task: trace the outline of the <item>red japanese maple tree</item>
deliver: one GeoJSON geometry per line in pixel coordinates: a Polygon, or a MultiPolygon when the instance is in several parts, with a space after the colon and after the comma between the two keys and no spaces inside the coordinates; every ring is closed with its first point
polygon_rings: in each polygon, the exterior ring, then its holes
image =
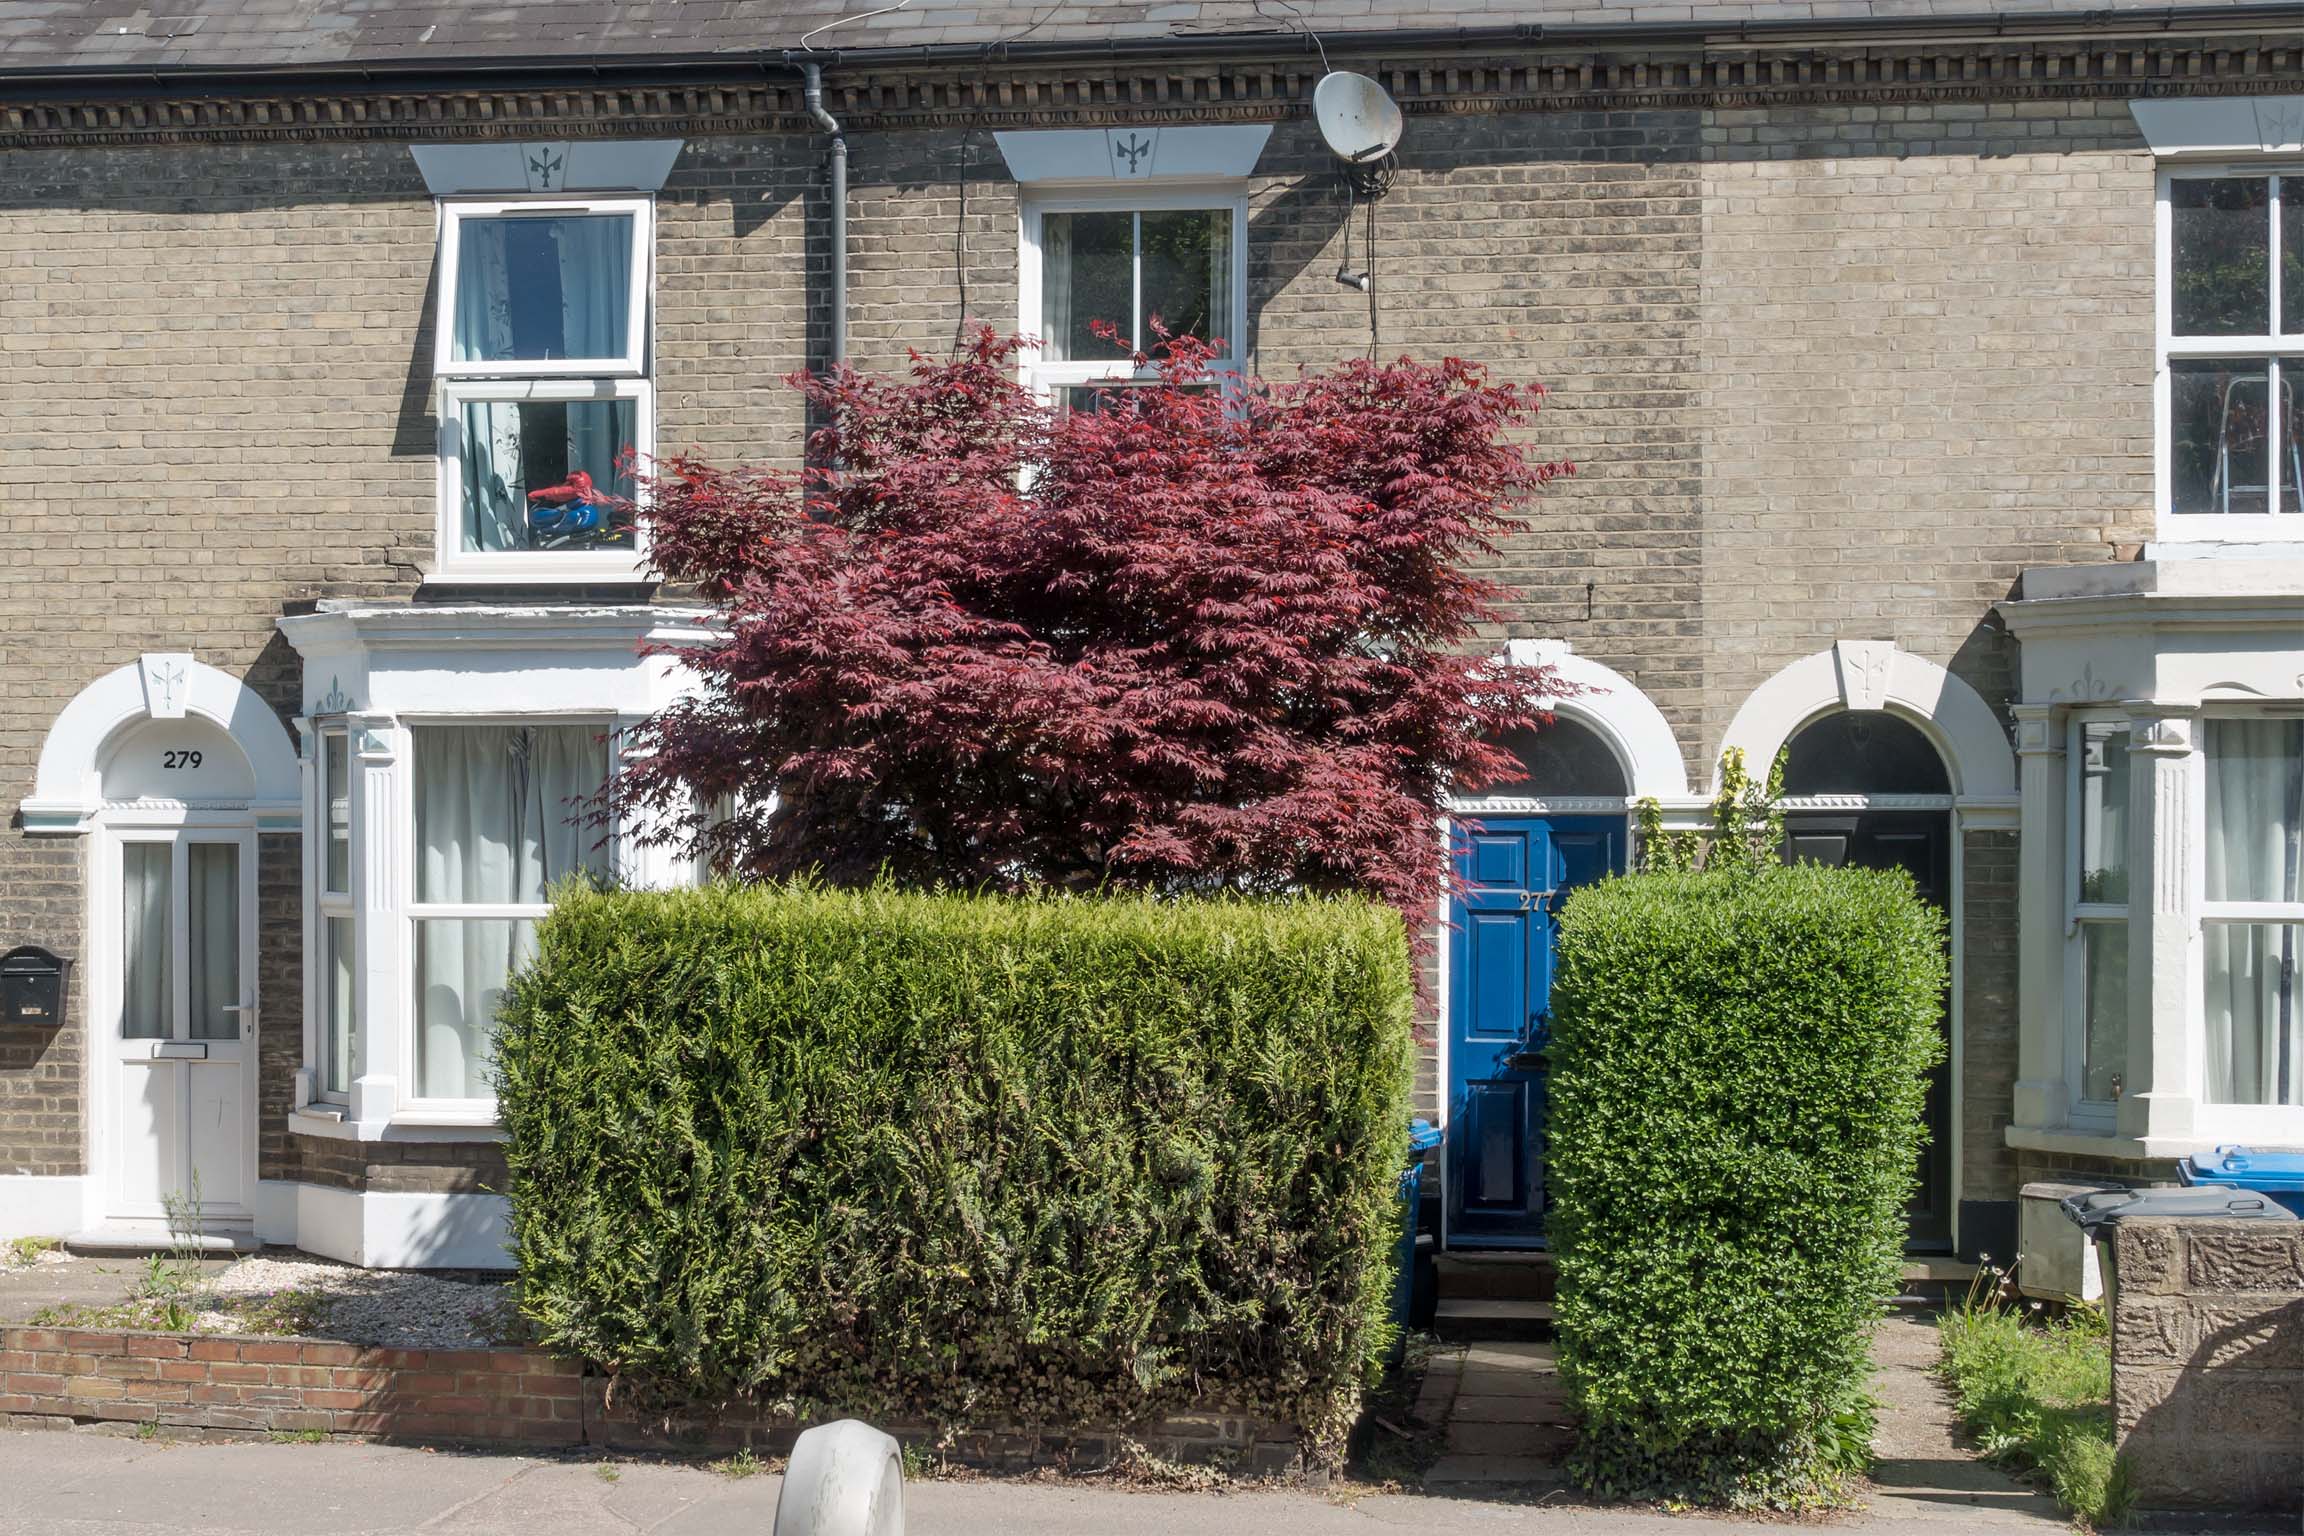
{"type": "Polygon", "coordinates": [[[1539,722],[1556,680],[1535,669],[1497,667],[1470,645],[1493,592],[1461,563],[1488,548],[1512,499],[1568,467],[1532,461],[1505,433],[1535,412],[1538,392],[1490,383],[1472,364],[1354,363],[1293,383],[1215,389],[1198,342],[1169,341],[1156,383],[1103,393],[1095,409],[1053,410],[1017,381],[1016,342],[984,331],[953,361],[918,359],[908,380],[852,372],[798,380],[822,419],[805,475],[676,459],[655,466],[647,511],[655,567],[718,607],[725,633],[672,651],[703,680],[702,692],[647,721],[608,798],[641,833],[751,877],[815,870],[837,882],[893,879],[1008,888],[1356,889],[1427,912],[1446,880],[1434,826],[1446,785],[1477,786],[1518,766],[1490,740],[1539,722]]]}

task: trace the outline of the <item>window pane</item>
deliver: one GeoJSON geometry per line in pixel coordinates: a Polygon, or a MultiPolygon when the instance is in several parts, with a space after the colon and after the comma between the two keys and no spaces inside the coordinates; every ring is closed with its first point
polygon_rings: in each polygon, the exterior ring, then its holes
{"type": "Polygon", "coordinates": [[[2304,334],[2304,177],[2290,176],[2281,180],[2282,331],[2290,335],[2304,334]]]}
{"type": "Polygon", "coordinates": [[[467,401],[460,412],[463,481],[462,548],[471,551],[631,548],[634,541],[630,510],[613,504],[632,498],[628,453],[637,446],[637,402],[631,400],[467,401]]]}
{"type": "MultiPolygon", "coordinates": [[[[2278,440],[2281,465],[2279,501],[2275,510],[2288,515],[2304,510],[2304,400],[2300,400],[2299,384],[2304,384],[2304,359],[2292,358],[2274,362],[2270,366],[2277,382],[2281,409],[2278,440]]],[[[2304,183],[2300,183],[2300,192],[2304,192],[2304,183]]]]}
{"type": "Polygon", "coordinates": [[[189,845],[187,872],[189,977],[192,1039],[232,1040],[241,1034],[240,936],[239,849],[236,844],[196,843],[189,845]]]}
{"type": "Polygon", "coordinates": [[[2259,335],[2270,331],[2270,179],[2266,177],[2175,178],[2170,187],[2174,261],[2172,323],[2178,336],[2259,335]]]}
{"type": "Polygon", "coordinates": [[[123,925],[124,936],[121,1035],[127,1039],[167,1039],[172,1033],[170,886],[172,848],[168,844],[135,842],[122,845],[123,925]]]}
{"type": "Polygon", "coordinates": [[[1788,795],[1837,794],[1950,794],[1949,776],[1940,752],[1916,724],[1882,710],[1844,710],[1828,714],[1801,729],[1790,741],[1783,788],[1788,795]]]}
{"type": "Polygon", "coordinates": [[[2086,903],[2122,903],[2128,899],[2128,863],[2126,826],[2129,804],[2129,727],[2123,722],[2086,722],[2081,727],[2080,780],[2080,869],[2079,900],[2086,903]]]}
{"type": "MultiPolygon", "coordinates": [[[[1052,391],[1055,402],[1062,411],[1095,414],[1136,407],[1140,402],[1129,400],[1129,395],[1147,388],[1147,383],[1106,382],[1098,384],[1059,386],[1052,391]]],[[[1182,386],[1178,392],[1193,395],[1204,395],[1214,392],[1212,381],[1182,386]]]]}
{"type": "Polygon", "coordinates": [[[2268,1105],[2300,1103],[2297,1037],[2296,963],[2304,944],[2304,928],[2287,924],[2207,924],[2203,933],[2206,1039],[2206,1103],[2268,1105]]]}
{"type": "Polygon", "coordinates": [[[580,802],[605,784],[609,762],[601,726],[583,724],[539,726],[426,726],[412,730],[419,901],[499,904],[542,903],[553,884],[573,873],[606,874],[609,865],[599,830],[582,824],[580,802]]]}
{"type": "Polygon", "coordinates": [[[1134,344],[1133,213],[1124,212],[1090,212],[1086,213],[1047,213],[1042,222],[1043,308],[1041,334],[1046,360],[1115,360],[1134,344]],[[1098,320],[1112,322],[1119,330],[1123,347],[1096,338],[1089,327],[1098,320]]]}
{"type": "Polygon", "coordinates": [[[2114,1101],[2124,1091],[2129,1020],[2128,993],[2129,932],[2126,922],[2091,922],[2082,925],[2085,1056],[2082,1098],[2094,1101],[2114,1101]]]}
{"type": "Polygon", "coordinates": [[[331,916],[323,922],[323,1005],[321,1058],[323,1092],[344,1094],[365,1068],[356,1011],[353,966],[356,954],[352,919],[331,916]]]}
{"type": "Polygon", "coordinates": [[[326,838],[324,869],[324,889],[336,893],[348,892],[349,887],[349,818],[347,737],[342,733],[324,732],[321,737],[323,760],[326,838]]]}
{"type": "Polygon", "coordinates": [[[633,216],[618,214],[467,218],[460,222],[457,293],[452,320],[452,358],[462,363],[626,358],[632,283],[633,216]]]}
{"type": "Polygon", "coordinates": [[[1142,214],[1142,344],[1149,349],[1157,343],[1149,322],[1157,316],[1171,335],[1230,342],[1230,215],[1214,209],[1142,214]]]}
{"type": "Polygon", "coordinates": [[[1556,716],[1551,724],[1534,731],[1508,731],[1498,743],[1519,758],[1524,772],[1472,792],[1492,795],[1585,797],[1620,797],[1630,793],[1624,769],[1613,751],[1593,729],[1564,716],[1556,716]]]}
{"type": "Polygon", "coordinates": [[[2210,901],[2292,901],[2304,899],[2304,881],[2300,881],[2300,836],[2304,836],[2304,720],[2217,719],[2206,722],[2203,738],[2206,779],[2206,898],[2210,901]]]}
{"type": "Polygon", "coordinates": [[[2262,513],[2270,510],[2268,487],[2267,365],[2262,361],[2186,360],[2171,362],[2171,509],[2178,513],[2262,513]]]}
{"type": "Polygon", "coordinates": [[[494,1096],[491,1068],[497,1009],[510,973],[534,954],[534,922],[527,919],[424,919],[415,923],[418,1003],[417,1094],[426,1098],[485,1098],[494,1096]]]}

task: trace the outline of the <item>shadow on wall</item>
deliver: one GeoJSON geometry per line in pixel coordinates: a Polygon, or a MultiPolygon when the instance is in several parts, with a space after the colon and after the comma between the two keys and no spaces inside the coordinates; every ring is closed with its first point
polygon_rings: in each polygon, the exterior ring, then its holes
{"type": "Polygon", "coordinates": [[[2304,1504],[2304,1295],[2272,1310],[2252,1313],[2241,1321],[2212,1326],[2241,1308],[2131,1309],[2115,1318],[2115,1358],[2133,1351],[2184,1360],[2183,1366],[2115,1366],[2115,1400],[2125,1427],[2119,1443],[2142,1508],[2295,1514],[2304,1504]],[[2156,1337],[2158,1330],[2200,1317],[2211,1323],[2194,1344],[2156,1337]]]}

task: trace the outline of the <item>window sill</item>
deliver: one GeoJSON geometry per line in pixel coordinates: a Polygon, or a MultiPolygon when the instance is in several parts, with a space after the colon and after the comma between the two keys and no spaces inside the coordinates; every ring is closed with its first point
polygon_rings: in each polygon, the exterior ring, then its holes
{"type": "Polygon", "coordinates": [[[2203,1153],[2238,1142],[2269,1146],[2263,1138],[2250,1138],[2234,1134],[2179,1137],[2135,1137],[2065,1128],[2051,1129],[2011,1126],[2005,1130],[2005,1142],[2012,1149],[2123,1160],[2163,1160],[2203,1153]]]}
{"type": "Polygon", "coordinates": [[[292,1110],[287,1120],[291,1134],[317,1139],[363,1142],[423,1142],[496,1143],[507,1139],[500,1122],[492,1116],[404,1111],[383,1122],[350,1120],[343,1106],[314,1103],[292,1110]]]}

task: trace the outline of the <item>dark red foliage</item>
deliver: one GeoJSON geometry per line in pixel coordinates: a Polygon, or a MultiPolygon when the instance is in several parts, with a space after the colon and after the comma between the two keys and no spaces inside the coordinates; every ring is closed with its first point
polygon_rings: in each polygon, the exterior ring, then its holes
{"type": "Polygon", "coordinates": [[[612,796],[627,821],[739,873],[995,886],[1361,890],[1424,911],[1445,886],[1435,821],[1447,783],[1476,787],[1518,766],[1483,740],[1539,721],[1553,677],[1490,665],[1473,639],[1491,590],[1460,567],[1495,534],[1512,499],[1567,467],[1531,462],[1505,433],[1536,410],[1535,393],[1492,384],[1471,364],[1355,363],[1293,384],[1212,391],[1197,342],[1170,343],[1159,384],[1112,393],[1098,412],[1054,413],[1017,382],[1015,343],[984,330],[956,361],[916,361],[909,381],[850,372],[799,382],[824,420],[807,476],[669,460],[649,482],[653,563],[671,581],[694,584],[724,615],[725,636],[676,651],[706,687],[647,723],[612,796]],[[708,819],[696,807],[732,802],[733,816],[708,819]]]}

